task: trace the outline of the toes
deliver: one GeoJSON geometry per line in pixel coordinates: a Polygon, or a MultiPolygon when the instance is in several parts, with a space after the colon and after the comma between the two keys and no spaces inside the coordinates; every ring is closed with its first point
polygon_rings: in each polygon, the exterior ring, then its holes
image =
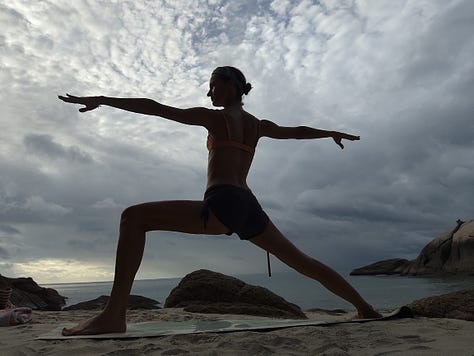
{"type": "Polygon", "coordinates": [[[71,329],[63,328],[62,331],[62,335],[65,336],[69,336],[73,335],[73,329],[71,329]]]}

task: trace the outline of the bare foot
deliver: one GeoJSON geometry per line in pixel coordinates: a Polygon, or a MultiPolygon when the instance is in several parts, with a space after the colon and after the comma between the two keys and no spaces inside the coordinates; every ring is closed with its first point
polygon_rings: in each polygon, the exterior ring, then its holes
{"type": "Polygon", "coordinates": [[[126,331],[126,324],[125,317],[121,318],[116,316],[117,315],[109,316],[102,312],[94,317],[83,322],[72,328],[65,328],[61,331],[63,336],[86,335],[90,335],[110,333],[122,333],[126,331]]]}
{"type": "Polygon", "coordinates": [[[363,311],[358,311],[358,315],[357,313],[352,319],[354,320],[361,319],[373,319],[382,318],[383,316],[371,307],[370,308],[363,311]]]}

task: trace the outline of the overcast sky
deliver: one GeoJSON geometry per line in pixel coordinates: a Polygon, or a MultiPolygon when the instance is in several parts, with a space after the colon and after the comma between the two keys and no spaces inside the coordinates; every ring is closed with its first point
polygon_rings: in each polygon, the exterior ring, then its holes
{"type": "MultiPolygon", "coordinates": [[[[361,135],[361,142],[347,142],[343,151],[329,139],[301,141],[260,140],[248,182],[275,224],[302,250],[339,269],[350,269],[390,257],[414,258],[426,243],[455,224],[456,219],[474,219],[474,2],[437,0],[305,1],[265,0],[225,1],[184,1],[0,0],[0,125],[0,273],[7,276],[30,276],[41,283],[112,280],[118,223],[121,211],[129,205],[151,200],[201,199],[204,191],[207,158],[205,129],[103,107],[85,114],[57,99],[58,94],[148,97],[175,107],[211,106],[207,95],[209,75],[216,66],[231,65],[241,68],[254,88],[245,99],[245,109],[258,117],[270,119],[282,125],[307,125],[361,135]]],[[[235,236],[210,237],[161,232],[148,234],[145,256],[137,278],[177,277],[202,267],[234,274],[266,272],[265,253],[235,236]]],[[[275,261],[274,270],[287,269],[275,261]]]]}

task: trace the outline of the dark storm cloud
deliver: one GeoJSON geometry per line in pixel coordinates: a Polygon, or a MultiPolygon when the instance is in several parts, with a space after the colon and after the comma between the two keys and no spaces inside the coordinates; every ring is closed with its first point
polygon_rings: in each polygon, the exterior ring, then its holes
{"type": "Polygon", "coordinates": [[[0,233],[11,234],[19,234],[20,232],[19,230],[11,226],[7,225],[0,225],[0,233]]]}
{"type": "Polygon", "coordinates": [[[9,259],[10,257],[10,256],[6,249],[4,249],[1,245],[0,248],[0,258],[5,259],[9,259]]]}
{"type": "MultiPolygon", "coordinates": [[[[241,68],[254,87],[243,107],[260,118],[269,118],[283,125],[310,125],[325,129],[347,131],[361,136],[361,142],[348,142],[342,151],[329,139],[310,141],[261,140],[248,181],[276,225],[308,253],[340,266],[355,266],[390,257],[414,257],[425,243],[460,219],[474,218],[474,162],[471,157],[474,149],[474,61],[474,3],[470,1],[251,1],[233,2],[225,1],[157,2],[129,1],[98,3],[83,0],[60,4],[39,2],[0,4],[2,58],[0,80],[2,97],[0,141],[0,229],[2,256],[15,256],[15,263],[1,266],[15,274],[49,269],[56,280],[62,265],[66,276],[96,275],[100,279],[110,279],[120,212],[128,205],[150,200],[201,199],[206,177],[205,130],[103,107],[86,115],[57,100],[57,94],[128,96],[148,97],[178,107],[207,106],[208,77],[214,66],[230,64],[241,68]]],[[[140,276],[181,275],[207,263],[232,273],[260,271],[261,251],[235,240],[162,233],[150,233],[140,276]]]]}
{"type": "Polygon", "coordinates": [[[51,135],[43,134],[44,135],[36,134],[29,134],[24,137],[24,142],[29,152],[33,154],[43,155],[47,158],[54,159],[62,159],[68,161],[75,161],[83,163],[90,163],[93,161],[90,155],[73,146],[69,147],[56,143],[51,135]]]}

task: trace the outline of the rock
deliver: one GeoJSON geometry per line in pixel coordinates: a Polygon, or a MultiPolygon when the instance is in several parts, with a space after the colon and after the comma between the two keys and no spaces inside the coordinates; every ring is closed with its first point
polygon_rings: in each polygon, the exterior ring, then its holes
{"type": "Polygon", "coordinates": [[[403,270],[401,274],[406,275],[421,275],[439,273],[474,273],[474,220],[467,222],[458,220],[455,228],[444,233],[437,237],[424,247],[419,256],[403,270]]]}
{"type": "Polygon", "coordinates": [[[407,305],[412,310],[415,315],[433,318],[448,318],[465,320],[470,321],[474,321],[474,290],[462,290],[460,291],[454,292],[442,295],[429,297],[413,301],[413,302],[407,305]]]}
{"type": "Polygon", "coordinates": [[[165,302],[164,307],[169,308],[173,307],[182,308],[186,311],[191,312],[209,313],[232,314],[242,314],[283,318],[297,318],[306,319],[306,316],[297,305],[288,302],[284,299],[265,288],[257,286],[250,285],[236,278],[219,273],[207,270],[199,270],[191,273],[184,277],[177,286],[171,292],[165,302]]]}
{"type": "Polygon", "coordinates": [[[434,239],[424,247],[417,258],[413,261],[409,261],[402,259],[393,259],[380,261],[370,265],[352,270],[351,275],[395,274],[406,275],[462,274],[474,274],[474,219],[467,222],[458,220],[455,227],[445,232],[434,239]]]}
{"type": "MultiPolygon", "coordinates": [[[[78,303],[64,308],[62,309],[66,311],[71,310],[103,310],[109,299],[109,296],[104,295],[95,299],[78,303]]],[[[157,305],[161,302],[145,297],[136,295],[130,295],[128,303],[128,309],[132,310],[141,309],[159,309],[161,308],[157,305]]]]}
{"type": "Polygon", "coordinates": [[[400,258],[390,259],[381,261],[359,268],[353,270],[349,275],[372,275],[389,274],[387,275],[396,274],[400,274],[401,272],[410,262],[409,260],[400,258]]]}
{"type": "Polygon", "coordinates": [[[12,288],[12,293],[10,299],[11,303],[19,307],[29,307],[35,310],[40,310],[59,311],[65,305],[66,297],[61,296],[55,289],[41,287],[31,278],[10,278],[0,275],[0,285],[12,288]]]}

